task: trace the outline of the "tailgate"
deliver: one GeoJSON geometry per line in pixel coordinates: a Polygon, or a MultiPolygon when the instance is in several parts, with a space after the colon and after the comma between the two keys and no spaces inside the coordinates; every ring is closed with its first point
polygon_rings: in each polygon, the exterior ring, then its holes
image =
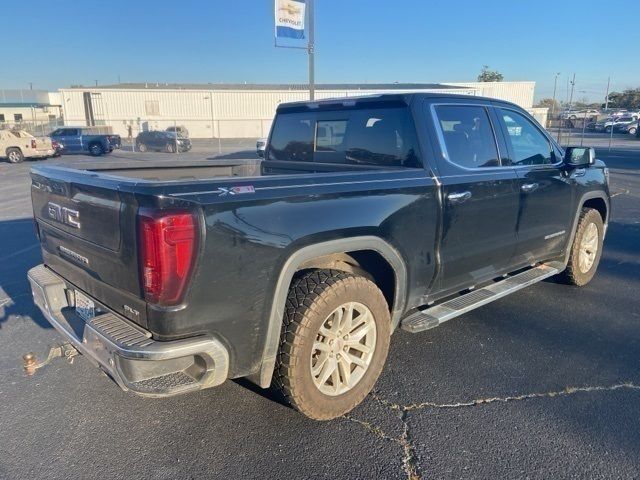
{"type": "Polygon", "coordinates": [[[145,303],[141,298],[136,247],[136,222],[137,204],[134,195],[123,193],[114,188],[86,184],[81,180],[70,180],[32,172],[32,199],[34,214],[38,227],[44,262],[68,281],[107,306],[123,314],[132,310],[139,312],[139,318],[130,318],[144,326],[145,303]]]}
{"type": "Polygon", "coordinates": [[[53,150],[51,139],[48,137],[35,137],[34,139],[36,143],[36,151],[39,153],[46,153],[49,151],[53,150]]]}

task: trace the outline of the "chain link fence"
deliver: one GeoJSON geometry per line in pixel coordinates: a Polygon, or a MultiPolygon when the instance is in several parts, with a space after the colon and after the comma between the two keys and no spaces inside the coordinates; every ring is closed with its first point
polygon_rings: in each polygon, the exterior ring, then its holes
{"type": "Polygon", "coordinates": [[[64,120],[60,116],[55,118],[51,118],[47,120],[36,120],[0,121],[0,129],[9,130],[20,130],[25,131],[34,136],[47,136],[52,132],[58,128],[64,126],[64,120]]]}

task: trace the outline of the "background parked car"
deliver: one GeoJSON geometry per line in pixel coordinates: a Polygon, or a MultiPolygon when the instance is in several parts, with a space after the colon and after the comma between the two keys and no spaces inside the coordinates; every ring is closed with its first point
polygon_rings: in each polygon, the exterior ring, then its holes
{"type": "Polygon", "coordinates": [[[632,135],[636,135],[638,128],[639,123],[636,119],[636,121],[629,124],[621,127],[620,130],[622,133],[626,133],[632,135]]]}
{"type": "Polygon", "coordinates": [[[93,156],[98,156],[112,152],[116,148],[120,148],[121,139],[119,135],[106,134],[98,127],[64,127],[55,130],[49,136],[60,145],[59,152],[65,154],[88,153],[93,156]]]}
{"type": "Polygon", "coordinates": [[[178,136],[184,138],[189,138],[189,134],[188,130],[185,126],[179,125],[181,126],[172,126],[168,127],[165,131],[168,132],[177,133],[178,136]]]}
{"type": "Polygon", "coordinates": [[[256,152],[258,156],[259,157],[264,158],[265,150],[267,142],[267,138],[259,138],[256,143],[256,152]]]}
{"type": "Polygon", "coordinates": [[[594,130],[597,132],[601,132],[605,131],[605,126],[611,122],[614,121],[614,117],[607,117],[603,119],[596,122],[594,126],[594,130]]]}
{"type": "Polygon", "coordinates": [[[599,111],[594,109],[589,109],[585,110],[568,111],[562,114],[562,118],[566,120],[587,119],[594,118],[601,114],[599,111]]]}
{"type": "Polygon", "coordinates": [[[636,121],[638,119],[634,116],[622,116],[614,118],[610,121],[605,124],[605,132],[610,133],[612,128],[614,132],[621,132],[622,128],[636,121]]]}
{"type": "Polygon", "coordinates": [[[620,131],[620,127],[621,128],[637,120],[636,116],[620,116],[616,117],[608,117],[596,123],[594,129],[599,132],[605,132],[610,133],[612,128],[616,131],[620,131]]]}
{"type": "Polygon", "coordinates": [[[61,156],[62,152],[62,147],[57,141],[53,140],[51,140],[52,146],[54,150],[54,157],[58,157],[61,156]]]}
{"type": "Polygon", "coordinates": [[[6,158],[11,163],[20,163],[26,158],[43,158],[55,156],[56,152],[51,140],[47,137],[35,137],[27,132],[22,130],[0,130],[0,157],[6,158]]]}
{"type": "Polygon", "coordinates": [[[191,141],[187,138],[176,136],[175,132],[159,131],[146,131],[140,133],[136,138],[136,149],[141,152],[152,151],[161,151],[171,153],[175,153],[177,148],[179,152],[188,152],[191,148],[191,141]]]}
{"type": "Polygon", "coordinates": [[[630,113],[625,109],[619,109],[611,112],[610,115],[612,117],[618,117],[627,115],[630,113]]]}

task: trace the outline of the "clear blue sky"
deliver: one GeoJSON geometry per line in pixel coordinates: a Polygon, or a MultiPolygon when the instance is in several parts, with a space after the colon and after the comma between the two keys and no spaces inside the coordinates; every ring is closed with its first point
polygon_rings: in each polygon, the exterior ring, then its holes
{"type": "MultiPolygon", "coordinates": [[[[583,0],[490,1],[366,0],[316,0],[317,82],[437,82],[474,80],[484,63],[502,72],[507,80],[536,80],[538,98],[552,96],[554,72],[559,72],[559,99],[566,95],[567,76],[577,73],[576,98],[603,99],[608,74],[612,76],[613,90],[640,86],[640,13],[623,6],[608,6],[606,2],[583,0]],[[608,41],[608,34],[624,41],[608,41]],[[608,29],[604,22],[615,26],[608,29]]],[[[30,81],[35,88],[55,89],[73,84],[116,83],[120,74],[121,81],[303,83],[307,80],[306,54],[302,51],[273,48],[273,0],[127,0],[94,1],[88,0],[27,0],[2,2],[3,31],[0,88],[27,88],[30,81]]]]}

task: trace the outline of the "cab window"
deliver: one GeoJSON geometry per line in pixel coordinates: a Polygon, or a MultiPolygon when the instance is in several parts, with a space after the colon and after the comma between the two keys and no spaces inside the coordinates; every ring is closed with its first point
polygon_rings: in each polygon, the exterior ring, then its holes
{"type": "Polygon", "coordinates": [[[352,108],[341,108],[334,111],[283,113],[277,115],[269,145],[268,160],[304,161],[328,164],[351,164],[387,167],[397,167],[420,168],[422,164],[418,154],[418,148],[414,125],[407,106],[377,106],[373,108],[363,108],[359,106],[352,108]]]}
{"type": "Polygon", "coordinates": [[[485,107],[472,105],[439,105],[435,107],[439,125],[444,139],[447,155],[450,162],[465,168],[479,168],[500,166],[495,138],[491,123],[485,107]]]}
{"type": "Polygon", "coordinates": [[[551,144],[547,138],[530,120],[523,115],[513,110],[502,109],[498,109],[499,114],[503,121],[506,132],[506,140],[510,144],[513,158],[509,159],[503,159],[503,163],[519,166],[524,165],[544,165],[553,164],[555,160],[552,150],[551,144]]]}

